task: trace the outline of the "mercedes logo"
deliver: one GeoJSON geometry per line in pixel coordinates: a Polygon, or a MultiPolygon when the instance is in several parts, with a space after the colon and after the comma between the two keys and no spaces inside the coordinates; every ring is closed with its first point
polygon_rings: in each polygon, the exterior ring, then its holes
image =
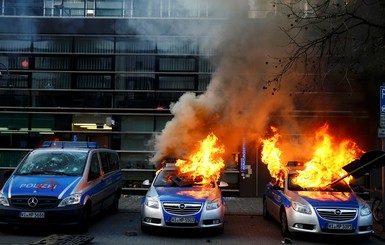
{"type": "Polygon", "coordinates": [[[338,209],[335,210],[335,215],[341,215],[342,213],[342,211],[338,209]]]}
{"type": "Polygon", "coordinates": [[[180,204],[179,208],[181,209],[185,209],[185,204],[181,203],[183,204],[180,204]]]}
{"type": "Polygon", "coordinates": [[[38,199],[36,197],[32,197],[28,199],[28,206],[31,207],[36,207],[38,203],[38,199]]]}

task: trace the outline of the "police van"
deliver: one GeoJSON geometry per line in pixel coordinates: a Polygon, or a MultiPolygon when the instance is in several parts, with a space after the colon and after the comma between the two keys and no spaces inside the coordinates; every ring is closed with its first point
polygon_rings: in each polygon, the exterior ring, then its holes
{"type": "Polygon", "coordinates": [[[122,174],[119,165],[119,157],[115,150],[99,148],[95,142],[83,142],[57,141],[55,142],[44,142],[42,147],[31,151],[23,158],[0,191],[0,223],[11,225],[69,225],[82,232],[86,232],[91,217],[103,210],[108,210],[115,214],[118,210],[121,192],[122,174]]]}

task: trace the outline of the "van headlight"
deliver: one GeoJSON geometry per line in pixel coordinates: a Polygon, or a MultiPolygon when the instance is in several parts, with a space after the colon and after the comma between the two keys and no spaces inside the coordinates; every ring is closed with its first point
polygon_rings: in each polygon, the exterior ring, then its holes
{"type": "Polygon", "coordinates": [[[306,214],[310,214],[312,213],[311,209],[308,205],[300,203],[300,202],[293,201],[292,203],[292,207],[295,211],[306,214]]]}
{"type": "Polygon", "coordinates": [[[8,198],[1,192],[0,193],[0,205],[5,206],[9,206],[8,198]]]}
{"type": "Polygon", "coordinates": [[[206,206],[206,210],[212,210],[217,209],[219,208],[221,204],[219,200],[218,199],[214,199],[216,200],[208,201],[206,206]]]}
{"type": "Polygon", "coordinates": [[[151,208],[158,209],[159,207],[159,201],[153,198],[146,198],[145,205],[151,208]]]}
{"type": "Polygon", "coordinates": [[[362,205],[361,210],[360,212],[361,216],[366,216],[371,214],[371,209],[367,203],[363,203],[363,207],[362,205]]]}
{"type": "Polygon", "coordinates": [[[65,198],[59,203],[58,207],[64,207],[70,205],[79,204],[81,199],[82,194],[71,194],[71,195],[65,198]]]}

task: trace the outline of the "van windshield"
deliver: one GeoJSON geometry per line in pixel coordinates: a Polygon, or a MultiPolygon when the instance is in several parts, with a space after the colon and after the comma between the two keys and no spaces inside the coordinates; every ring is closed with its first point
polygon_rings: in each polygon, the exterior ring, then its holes
{"type": "Polygon", "coordinates": [[[22,175],[66,175],[75,176],[82,175],[86,162],[87,156],[87,152],[74,152],[52,151],[48,152],[46,151],[36,152],[31,152],[24,160],[16,170],[15,174],[22,175]]]}

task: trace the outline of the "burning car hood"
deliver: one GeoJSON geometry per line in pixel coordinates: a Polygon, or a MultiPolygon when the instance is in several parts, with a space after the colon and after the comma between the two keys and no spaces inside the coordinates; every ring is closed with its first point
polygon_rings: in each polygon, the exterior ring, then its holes
{"type": "Polygon", "coordinates": [[[344,192],[322,191],[295,191],[294,193],[298,196],[302,198],[315,207],[324,206],[352,207],[351,208],[360,206],[358,200],[356,196],[353,192],[344,192]]]}
{"type": "Polygon", "coordinates": [[[156,187],[155,189],[158,195],[159,195],[160,201],[168,201],[172,202],[177,201],[184,201],[188,200],[195,201],[200,201],[205,202],[212,194],[216,192],[214,188],[189,187],[156,187]]]}
{"type": "Polygon", "coordinates": [[[78,182],[79,182],[80,178],[79,176],[34,176],[14,175],[9,179],[3,189],[3,193],[10,193],[11,196],[18,195],[30,195],[32,194],[36,196],[45,195],[57,195],[64,192],[71,192],[78,182]]]}

